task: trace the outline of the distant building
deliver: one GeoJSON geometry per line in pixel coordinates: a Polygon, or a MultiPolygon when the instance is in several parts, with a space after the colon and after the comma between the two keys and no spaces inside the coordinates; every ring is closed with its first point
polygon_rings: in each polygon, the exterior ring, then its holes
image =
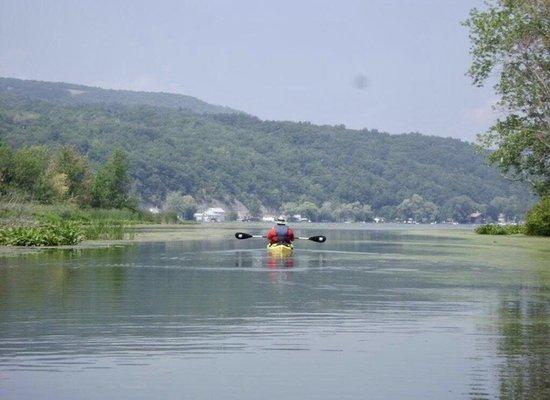
{"type": "Polygon", "coordinates": [[[498,224],[501,225],[506,225],[507,221],[505,215],[503,213],[499,213],[501,214],[498,214],[498,224]]]}
{"type": "Polygon", "coordinates": [[[262,216],[262,221],[265,222],[273,222],[275,221],[275,217],[273,216],[264,216],[263,218],[262,216]]]}
{"type": "Polygon", "coordinates": [[[148,207],[148,211],[152,214],[156,214],[154,215],[160,214],[160,212],[161,212],[159,208],[155,207],[150,207],[149,209],[148,207]]]}
{"type": "Polygon", "coordinates": [[[203,212],[195,213],[194,216],[195,220],[201,222],[224,222],[226,219],[226,214],[224,209],[215,207],[216,208],[209,208],[203,212]]]}
{"type": "Polygon", "coordinates": [[[292,215],[290,219],[294,222],[311,222],[308,218],[300,216],[302,215],[300,214],[294,214],[296,215],[292,215]]]}
{"type": "Polygon", "coordinates": [[[469,219],[470,223],[477,224],[483,223],[483,217],[482,213],[478,212],[471,213],[469,219]]]}

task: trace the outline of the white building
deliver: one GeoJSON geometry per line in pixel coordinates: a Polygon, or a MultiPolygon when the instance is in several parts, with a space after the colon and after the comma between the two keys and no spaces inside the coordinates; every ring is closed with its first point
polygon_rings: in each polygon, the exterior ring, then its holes
{"type": "Polygon", "coordinates": [[[303,222],[307,223],[311,222],[308,218],[300,216],[302,215],[300,214],[294,214],[296,215],[292,215],[291,219],[295,222],[303,222]]]}
{"type": "Polygon", "coordinates": [[[226,217],[225,216],[225,210],[221,208],[208,208],[207,210],[201,213],[195,213],[194,216],[195,220],[201,222],[224,222],[226,217]]]}

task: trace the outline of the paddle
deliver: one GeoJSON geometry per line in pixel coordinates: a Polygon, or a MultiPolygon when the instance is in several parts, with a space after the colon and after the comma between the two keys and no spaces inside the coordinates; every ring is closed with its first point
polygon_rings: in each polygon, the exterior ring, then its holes
{"type": "Polygon", "coordinates": [[[266,236],[256,235],[251,235],[247,233],[242,232],[238,232],[234,234],[237,239],[241,239],[258,238],[266,238],[266,236]]]}
{"type": "Polygon", "coordinates": [[[327,240],[326,236],[318,235],[320,236],[302,237],[297,237],[296,239],[307,240],[314,241],[312,242],[322,243],[326,241],[327,240]]]}
{"type": "MultiPolygon", "coordinates": [[[[242,239],[257,238],[264,238],[267,236],[255,235],[251,235],[247,233],[242,232],[238,232],[234,234],[236,238],[242,240],[242,239]]],[[[310,237],[296,237],[296,239],[304,240],[308,240],[319,243],[322,243],[326,241],[326,237],[324,236],[314,236],[310,237]]]]}

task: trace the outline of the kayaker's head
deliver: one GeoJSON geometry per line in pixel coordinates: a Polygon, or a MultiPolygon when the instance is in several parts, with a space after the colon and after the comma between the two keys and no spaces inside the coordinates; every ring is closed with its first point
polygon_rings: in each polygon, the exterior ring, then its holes
{"type": "Polygon", "coordinates": [[[276,220],[276,224],[279,225],[286,225],[286,221],[284,217],[283,216],[279,216],[276,220]]]}

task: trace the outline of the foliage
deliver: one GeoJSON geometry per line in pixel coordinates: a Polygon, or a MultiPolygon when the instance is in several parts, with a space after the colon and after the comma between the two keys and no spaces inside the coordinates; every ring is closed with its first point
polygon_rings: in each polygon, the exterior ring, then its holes
{"type": "Polygon", "coordinates": [[[260,201],[256,198],[253,198],[248,204],[247,206],[250,216],[254,218],[257,218],[261,217],[262,213],[261,205],[260,201]]]}
{"type": "Polygon", "coordinates": [[[47,148],[43,146],[23,147],[14,152],[8,145],[0,143],[0,196],[13,195],[20,196],[23,200],[37,201],[41,203],[66,202],[75,203],[81,206],[92,206],[102,208],[132,208],[136,204],[129,195],[130,179],[128,173],[128,165],[125,153],[119,150],[115,151],[94,177],[88,165],[88,160],[73,147],[63,146],[53,157],[47,148]]]}
{"type": "Polygon", "coordinates": [[[131,208],[135,207],[135,203],[129,195],[130,181],[128,173],[128,163],[126,154],[120,150],[116,150],[107,161],[103,167],[98,171],[94,179],[91,190],[91,206],[101,208],[131,208]]]}
{"type": "Polygon", "coordinates": [[[66,190],[63,197],[80,205],[85,205],[90,203],[92,173],[87,159],[72,146],[63,146],[59,151],[57,155],[53,161],[51,166],[53,174],[59,175],[63,176],[66,186],[66,190]]]}
{"type": "Polygon", "coordinates": [[[461,223],[468,223],[471,214],[477,211],[484,211],[482,205],[478,204],[468,197],[469,196],[457,196],[450,199],[445,203],[442,209],[441,213],[444,219],[449,220],[455,221],[461,223]]]}
{"type": "Polygon", "coordinates": [[[238,212],[234,210],[231,210],[227,212],[226,219],[228,221],[236,221],[238,218],[238,212]]]}
{"type": "Polygon", "coordinates": [[[41,226],[30,226],[8,227],[0,228],[0,245],[25,246],[46,246],[75,245],[85,239],[84,232],[80,226],[72,221],[58,224],[48,224],[41,226]]]}
{"type": "Polygon", "coordinates": [[[23,192],[31,194],[33,198],[43,202],[50,202],[54,196],[54,190],[47,174],[47,169],[50,158],[47,148],[43,146],[29,146],[21,149],[13,154],[12,161],[8,167],[9,170],[6,175],[7,179],[6,184],[14,186],[23,192]]]}
{"type": "Polygon", "coordinates": [[[525,225],[526,229],[526,233],[529,235],[550,236],[550,196],[546,196],[538,203],[527,213],[525,225]]]}
{"type": "Polygon", "coordinates": [[[325,202],[319,207],[314,203],[310,201],[294,202],[284,203],[282,207],[282,212],[291,217],[295,215],[299,215],[308,219],[313,222],[337,222],[347,221],[364,222],[373,220],[373,212],[370,205],[362,204],[358,202],[350,203],[325,202]]]}
{"type": "Polygon", "coordinates": [[[487,207],[486,214],[487,217],[495,221],[498,219],[499,214],[503,214],[506,218],[514,220],[519,220],[523,219],[524,213],[524,207],[517,197],[514,196],[510,197],[502,197],[498,196],[491,201],[487,207]]]}
{"type": "Polygon", "coordinates": [[[26,223],[32,221],[42,224],[49,224],[47,223],[59,224],[66,221],[72,221],[84,225],[92,224],[98,221],[106,221],[110,223],[120,223],[127,225],[150,223],[158,224],[161,223],[173,223],[177,222],[177,216],[169,213],[153,214],[147,211],[123,209],[100,209],[86,208],[84,209],[72,204],[54,204],[50,205],[14,202],[16,203],[0,203],[0,222],[11,224],[17,224],[26,223]]]}
{"type": "Polygon", "coordinates": [[[415,194],[410,198],[405,200],[397,207],[396,212],[403,220],[411,219],[418,222],[432,222],[436,220],[438,216],[438,207],[433,203],[424,199],[419,194],[415,194]]]}
{"type": "MultiPolygon", "coordinates": [[[[9,83],[15,90],[0,90],[0,134],[5,141],[16,148],[31,144],[46,144],[53,149],[69,143],[88,157],[95,170],[107,159],[113,148],[122,148],[128,156],[129,174],[133,181],[132,191],[139,195],[143,203],[160,205],[169,192],[177,191],[190,195],[200,203],[216,199],[228,204],[238,199],[258,217],[263,207],[280,210],[283,204],[311,202],[320,210],[325,202],[340,205],[358,203],[378,210],[385,206],[395,207],[415,194],[439,206],[455,196],[466,195],[478,203],[487,204],[495,197],[517,197],[526,210],[531,198],[522,185],[506,181],[493,169],[484,165],[483,158],[475,154],[472,145],[455,139],[425,136],[419,134],[391,135],[372,130],[353,130],[338,126],[319,126],[307,123],[266,121],[244,114],[198,114],[175,108],[122,104],[89,104],[69,102],[50,91],[65,92],[67,86],[14,80],[9,83]]],[[[343,208],[338,218],[343,218],[350,212],[343,208]]],[[[314,209],[310,207],[308,212],[313,217],[314,209]]]]}
{"type": "Polygon", "coordinates": [[[496,150],[489,153],[488,159],[492,163],[498,165],[502,172],[516,179],[525,180],[531,184],[536,193],[542,196],[550,194],[550,86],[550,6],[550,2],[543,0],[496,0],[488,3],[484,10],[473,9],[464,25],[469,26],[473,60],[469,73],[476,85],[480,86],[489,79],[494,72],[498,75],[498,82],[494,89],[500,98],[499,106],[506,113],[506,117],[497,121],[486,133],[479,136],[479,142],[482,147],[496,150]]]}
{"type": "Polygon", "coordinates": [[[481,225],[475,228],[475,232],[479,234],[494,235],[501,235],[520,234],[524,234],[526,230],[524,225],[504,225],[504,226],[493,224],[487,224],[485,225],[481,225]]]}
{"type": "Polygon", "coordinates": [[[198,206],[195,200],[192,196],[188,195],[183,195],[179,192],[171,192],[167,194],[166,199],[164,205],[164,210],[176,212],[182,219],[189,220],[193,220],[194,215],[197,211],[198,206]]]}

